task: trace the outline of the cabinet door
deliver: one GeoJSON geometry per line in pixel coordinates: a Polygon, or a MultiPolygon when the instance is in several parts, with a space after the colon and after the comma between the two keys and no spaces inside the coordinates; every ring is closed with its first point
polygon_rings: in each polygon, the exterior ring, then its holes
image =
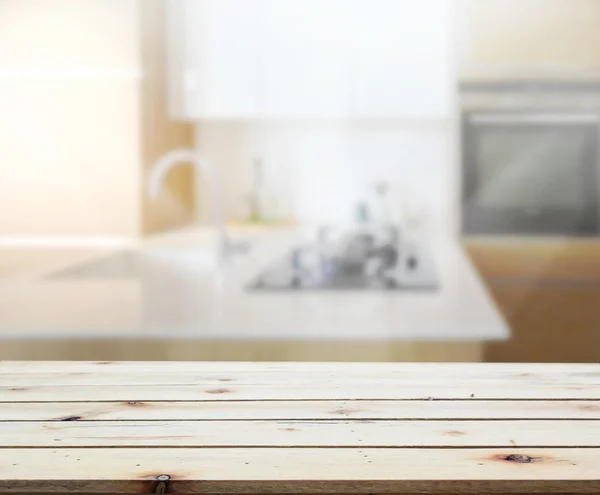
{"type": "Polygon", "coordinates": [[[172,100],[176,102],[179,95],[183,103],[175,114],[188,118],[279,118],[395,117],[436,118],[449,116],[451,95],[451,0],[171,0],[171,11],[179,11],[180,22],[171,22],[171,39],[180,39],[170,57],[172,70],[179,78],[172,100]]]}
{"type": "Polygon", "coordinates": [[[544,285],[561,284],[600,284],[600,243],[594,240],[585,241],[581,239],[569,241],[560,239],[534,243],[517,242],[513,243],[496,243],[471,241],[464,243],[470,258],[484,279],[493,284],[506,284],[518,282],[535,283],[544,285]]]}
{"type": "Polygon", "coordinates": [[[486,350],[486,360],[505,362],[598,362],[598,349],[600,345],[600,286],[587,284],[577,285],[523,285],[501,286],[491,285],[491,291],[495,301],[511,328],[511,340],[490,344],[486,350]]]}
{"type": "Polygon", "coordinates": [[[312,117],[323,118],[348,116],[350,112],[350,66],[352,27],[352,12],[344,7],[347,0],[264,0],[264,29],[262,97],[265,117],[312,117]]]}
{"type": "MultiPolygon", "coordinates": [[[[259,111],[259,52],[262,39],[259,25],[261,0],[185,0],[182,15],[181,23],[173,23],[173,35],[178,36],[176,24],[183,25],[183,42],[179,53],[174,55],[175,61],[179,58],[182,73],[181,90],[184,99],[183,110],[185,118],[244,118],[255,117],[259,111]]],[[[176,2],[184,0],[175,0],[172,8],[178,9],[176,2]]]]}
{"type": "Polygon", "coordinates": [[[505,362],[597,362],[600,341],[600,244],[594,241],[583,241],[549,240],[542,243],[512,243],[468,242],[466,246],[469,256],[484,279],[495,301],[511,328],[511,339],[505,342],[491,343],[486,346],[486,360],[505,362]]]}
{"type": "Polygon", "coordinates": [[[450,115],[452,87],[452,7],[454,0],[349,0],[355,10],[356,28],[356,55],[353,61],[353,76],[354,80],[353,111],[357,116],[375,117],[444,118],[450,115]]]}

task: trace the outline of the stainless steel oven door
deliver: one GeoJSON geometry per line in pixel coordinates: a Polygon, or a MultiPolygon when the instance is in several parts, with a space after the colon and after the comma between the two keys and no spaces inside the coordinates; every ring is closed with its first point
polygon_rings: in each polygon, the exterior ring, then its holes
{"type": "Polygon", "coordinates": [[[463,114],[462,154],[463,162],[462,224],[464,232],[470,234],[542,234],[597,235],[599,230],[599,165],[600,117],[594,113],[540,113],[512,112],[473,112],[463,114]]]}

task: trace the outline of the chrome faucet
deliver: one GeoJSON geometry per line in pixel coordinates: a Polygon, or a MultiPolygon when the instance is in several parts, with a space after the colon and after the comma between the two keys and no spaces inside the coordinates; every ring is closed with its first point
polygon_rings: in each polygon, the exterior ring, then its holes
{"type": "Polygon", "coordinates": [[[198,172],[203,172],[210,182],[211,188],[211,199],[214,225],[217,231],[218,241],[217,249],[218,251],[218,260],[223,261],[227,259],[233,247],[229,239],[225,224],[221,180],[217,167],[211,162],[199,154],[196,150],[190,149],[177,149],[169,152],[164,155],[155,163],[150,172],[148,179],[148,185],[149,193],[152,198],[156,198],[161,191],[166,177],[171,170],[180,165],[187,163],[191,163],[198,172]]]}

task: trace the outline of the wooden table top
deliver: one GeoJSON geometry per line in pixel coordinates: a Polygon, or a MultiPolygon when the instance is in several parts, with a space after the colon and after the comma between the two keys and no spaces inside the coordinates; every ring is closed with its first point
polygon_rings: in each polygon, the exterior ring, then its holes
{"type": "Polygon", "coordinates": [[[175,362],[165,363],[7,362],[0,362],[0,493],[66,492],[91,493],[420,493],[588,493],[600,491],[600,364],[499,364],[293,363],[175,362]]]}

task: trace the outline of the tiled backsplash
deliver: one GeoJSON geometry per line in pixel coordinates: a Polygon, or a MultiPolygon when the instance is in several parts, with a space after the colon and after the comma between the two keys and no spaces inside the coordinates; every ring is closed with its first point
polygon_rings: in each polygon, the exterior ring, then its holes
{"type": "MultiPolygon", "coordinates": [[[[212,161],[222,171],[228,217],[241,220],[248,215],[247,195],[251,188],[255,160],[260,160],[263,168],[262,213],[265,217],[292,218],[311,223],[348,221],[352,219],[357,201],[374,198],[374,184],[386,180],[390,185],[389,197],[393,215],[398,215],[402,208],[417,210],[425,216],[424,223],[439,226],[450,225],[454,185],[454,157],[451,125],[446,122],[407,122],[388,120],[340,120],[336,121],[268,121],[260,123],[206,123],[197,127],[197,145],[201,153],[212,161]]],[[[210,199],[204,193],[201,203],[207,205],[210,199]]]]}

